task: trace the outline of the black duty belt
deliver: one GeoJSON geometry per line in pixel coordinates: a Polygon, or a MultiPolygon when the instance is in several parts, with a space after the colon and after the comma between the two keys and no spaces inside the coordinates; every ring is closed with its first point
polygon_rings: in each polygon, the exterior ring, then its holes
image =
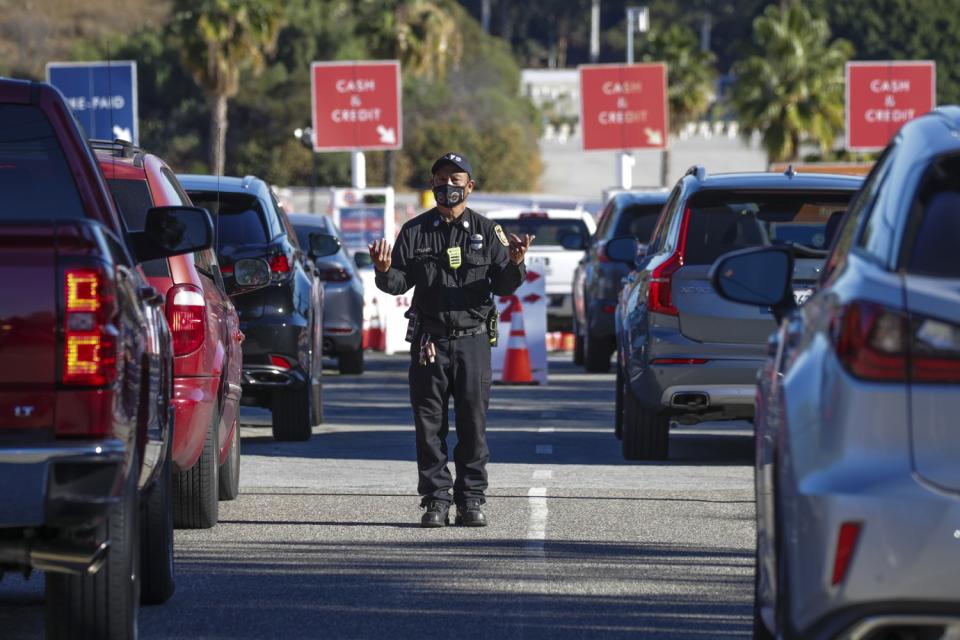
{"type": "Polygon", "coordinates": [[[439,323],[426,320],[423,324],[423,330],[435,339],[455,339],[477,335],[486,331],[486,327],[483,324],[472,327],[463,329],[450,329],[439,323]]]}

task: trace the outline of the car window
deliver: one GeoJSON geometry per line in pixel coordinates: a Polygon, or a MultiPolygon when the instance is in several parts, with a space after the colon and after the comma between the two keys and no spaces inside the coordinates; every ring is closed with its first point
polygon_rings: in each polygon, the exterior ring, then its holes
{"type": "MultiPolygon", "coordinates": [[[[108,179],[107,184],[124,224],[128,231],[143,231],[147,212],[153,205],[153,200],[146,180],[128,179],[108,179]]],[[[141,265],[145,275],[149,277],[164,277],[169,276],[168,259],[162,258],[142,262],[141,265]]]]}
{"type": "Polygon", "coordinates": [[[515,219],[497,219],[496,223],[501,225],[506,235],[515,234],[522,238],[524,234],[536,235],[537,246],[559,246],[566,235],[579,235],[583,239],[584,247],[590,236],[588,227],[582,220],[574,219],[555,219],[544,217],[531,217],[515,219]]]}
{"type": "Polygon", "coordinates": [[[862,209],[863,222],[861,226],[862,230],[856,242],[856,246],[884,264],[888,263],[890,244],[893,232],[884,204],[884,192],[888,193],[888,197],[899,197],[899,193],[889,193],[891,189],[882,189],[892,171],[894,154],[890,152],[883,156],[865,184],[861,196],[857,198],[856,209],[862,209]]]}
{"type": "Polygon", "coordinates": [[[938,160],[928,171],[910,209],[910,218],[904,240],[904,254],[901,263],[907,272],[920,275],[949,278],[960,278],[960,261],[956,258],[958,241],[960,241],[960,155],[938,160]]]}
{"type": "Polygon", "coordinates": [[[828,223],[841,217],[853,192],[832,192],[817,193],[803,192],[783,193],[732,191],[713,192],[704,190],[690,198],[690,213],[685,241],[684,265],[709,265],[726,252],[758,246],[785,245],[825,253],[829,246],[828,223]]]}
{"type": "Polygon", "coordinates": [[[53,219],[80,219],[86,216],[76,183],[64,156],[58,139],[44,112],[36,106],[0,104],[0,165],[0,220],[18,220],[38,218],[53,219]]]}
{"type": "Polygon", "coordinates": [[[600,215],[595,236],[597,238],[608,238],[613,236],[608,236],[608,230],[612,225],[615,206],[617,200],[615,196],[606,205],[600,215]]]}
{"type": "Polygon", "coordinates": [[[676,216],[680,208],[681,192],[681,187],[678,185],[670,195],[659,216],[656,221],[655,225],[648,248],[648,255],[653,255],[660,252],[665,247],[670,228],[670,223],[676,216]]]}
{"type": "Polygon", "coordinates": [[[217,252],[221,254],[226,247],[268,243],[270,239],[265,213],[258,198],[252,195],[223,192],[218,196],[216,192],[205,192],[189,191],[190,197],[196,206],[204,207],[213,214],[217,238],[217,252]]]}
{"type": "Polygon", "coordinates": [[[612,237],[631,235],[643,243],[649,243],[656,225],[659,216],[663,208],[663,204],[632,204],[624,207],[617,219],[616,227],[612,237]]]}

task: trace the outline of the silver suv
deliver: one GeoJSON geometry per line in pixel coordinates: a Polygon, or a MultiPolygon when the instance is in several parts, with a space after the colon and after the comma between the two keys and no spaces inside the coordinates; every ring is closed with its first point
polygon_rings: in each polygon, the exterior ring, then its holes
{"type": "Polygon", "coordinates": [[[712,288],[707,275],[712,264],[721,254],[744,248],[777,245],[792,248],[798,256],[794,281],[798,299],[810,295],[834,233],[852,195],[861,186],[863,178],[831,175],[801,175],[794,172],[723,174],[708,177],[703,167],[694,167],[681,179],[671,193],[645,253],[638,259],[638,241],[632,236],[610,240],[605,247],[610,259],[637,264],[621,292],[615,319],[617,331],[617,431],[626,460],[667,458],[670,423],[693,424],[704,420],[753,418],[756,373],[763,360],[767,338],[776,326],[769,310],[751,308],[722,299],[712,288]]]}
{"type": "Polygon", "coordinates": [[[783,319],[759,379],[756,425],[757,576],[754,637],[960,638],[960,597],[956,577],[960,540],[960,277],[960,107],[941,108],[904,126],[878,161],[843,224],[814,295],[797,310],[791,298],[792,255],[774,247],[723,257],[713,271],[714,284],[728,299],[775,310],[783,319]]]}

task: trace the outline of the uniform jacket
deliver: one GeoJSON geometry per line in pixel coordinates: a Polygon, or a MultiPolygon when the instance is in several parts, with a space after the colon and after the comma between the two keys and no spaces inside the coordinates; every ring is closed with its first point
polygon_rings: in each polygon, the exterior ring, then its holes
{"type": "Polygon", "coordinates": [[[376,272],[375,281],[379,290],[399,296],[415,286],[413,306],[421,316],[426,326],[441,325],[450,330],[470,329],[482,324],[494,304],[492,295],[504,296],[513,294],[527,276],[524,264],[517,265],[509,259],[507,240],[500,226],[468,208],[452,223],[444,222],[438,210],[434,208],[407,222],[401,230],[392,253],[392,264],[388,273],[376,272]],[[451,267],[448,248],[460,248],[460,268],[451,267]],[[476,236],[482,237],[478,243],[476,236]]]}

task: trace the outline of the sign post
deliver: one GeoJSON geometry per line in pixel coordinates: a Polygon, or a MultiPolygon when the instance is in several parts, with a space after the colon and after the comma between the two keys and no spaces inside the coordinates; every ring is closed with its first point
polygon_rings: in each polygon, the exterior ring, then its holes
{"type": "Polygon", "coordinates": [[[318,152],[349,151],[353,153],[352,160],[353,187],[360,188],[366,187],[365,159],[362,152],[368,150],[393,150],[402,148],[401,87],[399,61],[386,61],[313,62],[311,66],[312,107],[314,151],[318,152]]]}
{"type": "Polygon", "coordinates": [[[47,81],[61,91],[75,116],[89,138],[106,140],[123,139],[138,145],[137,67],[135,61],[97,61],[93,62],[49,62],[46,67],[47,81]]]}
{"type": "Polygon", "coordinates": [[[618,167],[618,177],[622,187],[631,188],[633,159],[627,151],[639,149],[666,149],[668,137],[667,114],[666,65],[662,63],[620,65],[583,65],[579,67],[581,91],[581,125],[584,150],[611,150],[623,152],[618,167]]]}
{"type": "Polygon", "coordinates": [[[874,62],[848,62],[846,66],[845,110],[846,124],[846,148],[852,151],[876,151],[884,148],[905,123],[930,111],[936,106],[936,77],[935,63],[931,61],[878,61],[874,62]]]}

